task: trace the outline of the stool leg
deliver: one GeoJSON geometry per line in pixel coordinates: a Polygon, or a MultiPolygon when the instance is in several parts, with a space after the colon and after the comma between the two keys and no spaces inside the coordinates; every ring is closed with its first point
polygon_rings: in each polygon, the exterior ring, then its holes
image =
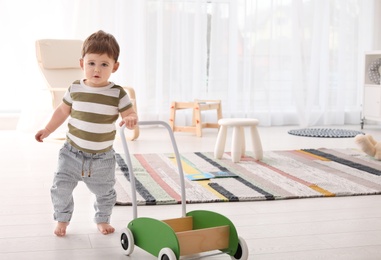
{"type": "Polygon", "coordinates": [[[234,127],[233,128],[232,138],[231,151],[232,160],[234,163],[240,161],[242,148],[241,147],[242,143],[242,139],[240,135],[240,127],[236,126],[234,127]]]}
{"type": "Polygon", "coordinates": [[[225,126],[220,126],[220,128],[218,134],[214,151],[214,158],[219,159],[221,159],[224,151],[226,140],[227,131],[227,127],[225,126]]]}
{"type": "Polygon", "coordinates": [[[220,119],[222,119],[222,112],[221,101],[219,101],[219,104],[217,110],[217,121],[220,119]]]}
{"type": "Polygon", "coordinates": [[[261,160],[263,157],[263,151],[261,142],[258,131],[256,127],[257,126],[254,126],[250,127],[251,131],[252,147],[254,154],[254,158],[258,160],[261,160]]]}
{"type": "Polygon", "coordinates": [[[244,156],[245,156],[246,149],[245,142],[245,138],[244,127],[239,127],[240,142],[241,144],[241,157],[244,156]]]}
{"type": "Polygon", "coordinates": [[[195,126],[196,131],[196,135],[199,137],[203,136],[202,135],[202,129],[201,114],[200,107],[198,102],[195,102],[195,105],[193,111],[193,118],[192,120],[195,126]]]}
{"type": "Polygon", "coordinates": [[[174,131],[175,123],[176,107],[176,102],[172,102],[171,105],[170,109],[170,113],[169,124],[172,130],[173,131],[174,131]]]}

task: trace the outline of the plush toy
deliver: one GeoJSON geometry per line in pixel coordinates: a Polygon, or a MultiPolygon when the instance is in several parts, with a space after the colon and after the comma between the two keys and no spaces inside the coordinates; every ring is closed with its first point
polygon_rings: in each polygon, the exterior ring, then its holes
{"type": "Polygon", "coordinates": [[[381,160],[381,142],[377,142],[371,135],[367,134],[363,135],[364,134],[358,134],[360,135],[356,135],[354,139],[356,144],[360,147],[362,151],[366,153],[368,155],[373,157],[378,160],[381,160]]]}

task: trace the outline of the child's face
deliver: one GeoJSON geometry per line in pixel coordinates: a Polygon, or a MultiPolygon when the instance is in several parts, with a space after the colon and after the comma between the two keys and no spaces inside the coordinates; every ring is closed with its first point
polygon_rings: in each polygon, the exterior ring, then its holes
{"type": "Polygon", "coordinates": [[[109,85],[109,78],[118,68],[120,64],[106,54],[96,54],[90,53],[85,55],[83,59],[80,59],[80,66],[84,70],[86,81],[86,85],[94,87],[103,87],[109,85]]]}

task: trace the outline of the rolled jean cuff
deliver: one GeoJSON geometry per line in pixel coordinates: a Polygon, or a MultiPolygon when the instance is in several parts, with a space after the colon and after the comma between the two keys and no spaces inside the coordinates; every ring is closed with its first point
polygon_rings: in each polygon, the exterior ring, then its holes
{"type": "Polygon", "coordinates": [[[60,222],[70,222],[72,215],[73,214],[65,213],[54,213],[54,220],[60,222]]]}
{"type": "Polygon", "coordinates": [[[97,224],[104,223],[108,223],[109,225],[110,221],[110,216],[106,216],[102,217],[96,217],[94,218],[94,222],[97,224]]]}

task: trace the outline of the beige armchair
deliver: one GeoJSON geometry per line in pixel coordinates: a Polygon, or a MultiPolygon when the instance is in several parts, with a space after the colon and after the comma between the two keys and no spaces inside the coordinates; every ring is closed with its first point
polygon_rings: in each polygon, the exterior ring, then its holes
{"type": "MultiPolygon", "coordinates": [[[[82,40],[52,39],[42,39],[36,41],[36,54],[39,67],[46,81],[48,89],[51,93],[53,110],[61,103],[66,90],[73,81],[83,78],[83,72],[80,66],[79,61],[81,54],[82,40]]],[[[134,89],[130,87],[123,87],[129,96],[134,106],[135,111],[137,112],[136,98],[134,89]]],[[[129,138],[131,140],[136,140],[139,135],[139,126],[137,125],[129,138]]]]}

